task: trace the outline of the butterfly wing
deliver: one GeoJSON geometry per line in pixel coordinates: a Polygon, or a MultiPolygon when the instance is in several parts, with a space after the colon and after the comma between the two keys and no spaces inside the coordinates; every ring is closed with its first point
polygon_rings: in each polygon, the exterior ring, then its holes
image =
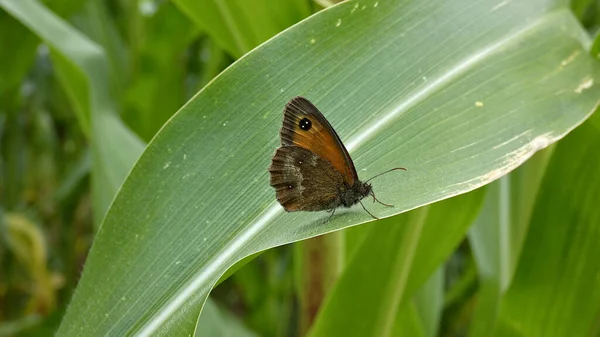
{"type": "Polygon", "coordinates": [[[276,198],[286,211],[313,211],[330,210],[339,206],[341,202],[338,189],[343,183],[343,177],[330,163],[309,150],[296,146],[282,146],[275,151],[270,168],[270,183],[276,190],[276,198]]]}
{"type": "Polygon", "coordinates": [[[333,128],[318,109],[308,100],[302,97],[295,97],[287,103],[284,112],[284,116],[283,125],[280,133],[282,146],[288,146],[293,145],[306,149],[327,161],[341,174],[345,183],[349,186],[353,186],[358,177],[352,160],[339,137],[333,128]]]}

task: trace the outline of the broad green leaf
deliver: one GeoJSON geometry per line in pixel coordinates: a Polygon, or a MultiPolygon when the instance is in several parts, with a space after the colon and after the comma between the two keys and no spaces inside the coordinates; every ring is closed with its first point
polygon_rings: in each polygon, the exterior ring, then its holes
{"type": "Polygon", "coordinates": [[[430,337],[438,336],[439,327],[441,320],[444,298],[444,268],[443,265],[438,268],[422,287],[415,295],[413,301],[416,307],[420,321],[424,329],[425,336],[430,337]]]}
{"type": "Polygon", "coordinates": [[[439,324],[441,319],[443,299],[443,268],[439,268],[430,278],[416,294],[413,299],[402,304],[398,310],[398,314],[394,323],[390,336],[414,336],[433,337],[438,335],[439,324]]]}
{"type": "Polygon", "coordinates": [[[522,248],[530,223],[531,214],[545,169],[552,152],[550,148],[538,153],[524,165],[490,185],[482,211],[469,232],[469,238],[479,273],[480,288],[470,330],[471,336],[490,335],[495,323],[501,297],[508,288],[517,265],[522,248]]]}
{"type": "MultiPolygon", "coordinates": [[[[398,311],[397,316],[393,317],[394,321],[393,328],[389,334],[389,336],[400,336],[423,337],[427,337],[423,323],[420,318],[415,303],[409,301],[398,311]]],[[[347,336],[360,336],[352,334],[347,336]]],[[[331,335],[335,337],[339,335],[331,335]]]]}
{"type": "MultiPolygon", "coordinates": [[[[501,303],[499,320],[496,331],[496,336],[595,336],[598,332],[598,315],[600,308],[600,266],[597,261],[600,254],[600,211],[598,204],[600,189],[596,188],[600,183],[600,149],[600,131],[590,123],[585,123],[557,145],[542,182],[533,212],[530,227],[512,284],[501,303]]],[[[596,113],[591,119],[600,118],[596,113]]]]}
{"type": "MultiPolygon", "coordinates": [[[[282,108],[292,96],[302,94],[315,102],[345,141],[363,179],[392,167],[405,166],[410,171],[381,177],[373,182],[378,198],[396,206],[392,208],[374,205],[369,209],[382,218],[472,190],[496,179],[520,165],[536,151],[559,139],[582,122],[593,110],[600,95],[598,80],[600,65],[584,51],[590,40],[563,2],[547,0],[516,2],[440,0],[427,2],[345,2],[321,12],[268,41],[236,62],[185,105],[156,135],[126,180],[108,213],[87,260],[81,282],[59,330],[60,335],[99,334],[154,334],[185,335],[193,332],[203,304],[212,286],[234,262],[261,250],[373,220],[359,208],[339,211],[330,221],[324,213],[284,213],[274,200],[266,169],[278,140],[282,108]]],[[[432,269],[414,272],[409,279],[426,280],[432,269]]],[[[428,250],[439,244],[438,238],[418,243],[428,250]]]]}
{"type": "Polygon", "coordinates": [[[251,337],[256,335],[247,329],[236,320],[232,315],[218,307],[213,301],[207,301],[198,323],[199,328],[195,335],[198,337],[251,337]]]}
{"type": "Polygon", "coordinates": [[[356,226],[345,229],[341,232],[344,233],[345,259],[346,260],[350,259],[360,246],[372,228],[371,226],[356,226]]]}
{"type": "Polygon", "coordinates": [[[231,0],[227,1],[213,0],[174,0],[174,3],[200,27],[207,32],[219,45],[233,56],[238,58],[258,45],[288,27],[304,18],[310,14],[310,9],[306,0],[273,1],[269,0],[231,0]]]}
{"type": "Polygon", "coordinates": [[[391,219],[381,221],[371,230],[346,268],[322,307],[310,336],[391,336],[393,331],[401,331],[404,327],[394,327],[400,308],[411,310],[404,305],[452,252],[460,242],[468,227],[476,217],[484,190],[474,192],[413,211],[391,219]]]}

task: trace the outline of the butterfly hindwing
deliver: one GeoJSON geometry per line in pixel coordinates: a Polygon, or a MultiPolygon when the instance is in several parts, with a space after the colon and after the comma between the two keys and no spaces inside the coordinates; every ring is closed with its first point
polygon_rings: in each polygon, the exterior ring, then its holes
{"type": "Polygon", "coordinates": [[[340,173],[344,181],[348,186],[352,186],[358,179],[356,171],[353,162],[339,137],[329,123],[317,108],[309,101],[302,97],[295,97],[287,103],[284,112],[284,116],[283,125],[280,133],[282,146],[287,146],[294,145],[314,153],[323,159],[329,162],[332,167],[340,173]]]}
{"type": "Polygon", "coordinates": [[[270,183],[276,190],[276,198],[286,211],[311,211],[330,210],[340,205],[340,199],[337,187],[343,185],[343,176],[335,170],[331,164],[314,153],[301,147],[291,145],[278,148],[272,159],[272,163],[269,169],[271,178],[270,183]]]}

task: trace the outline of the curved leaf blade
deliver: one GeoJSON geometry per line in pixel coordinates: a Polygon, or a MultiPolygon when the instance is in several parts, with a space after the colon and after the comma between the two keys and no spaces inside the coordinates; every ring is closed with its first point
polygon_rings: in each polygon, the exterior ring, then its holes
{"type": "Polygon", "coordinates": [[[375,188],[379,198],[397,205],[394,209],[372,208],[380,216],[390,216],[445,198],[470,191],[509,172],[541,148],[558,139],[586,119],[597,103],[599,67],[584,51],[587,37],[569,11],[556,1],[504,2],[502,7],[495,1],[439,1],[408,3],[365,1],[362,8],[349,1],[324,11],[295,26],[240,59],[179,111],[152,141],[123,186],[107,216],[88,259],[81,283],[60,329],[61,335],[149,333],[184,334],[192,333],[201,307],[212,286],[230,265],[253,252],[372,220],[360,210],[343,211],[329,222],[323,223],[328,215],[317,213],[284,214],[274,201],[266,170],[273,150],[277,146],[282,107],[292,95],[305,95],[319,106],[348,145],[362,178],[399,164],[409,168],[407,175],[389,175],[376,181],[375,188]],[[438,52],[442,43],[446,52],[438,52]]]}

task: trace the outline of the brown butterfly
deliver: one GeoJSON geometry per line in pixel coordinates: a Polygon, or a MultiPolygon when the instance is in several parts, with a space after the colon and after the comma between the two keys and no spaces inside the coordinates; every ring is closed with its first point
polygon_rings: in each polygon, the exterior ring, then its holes
{"type": "Polygon", "coordinates": [[[288,102],[284,110],[283,125],[280,132],[281,146],[276,151],[272,158],[272,162],[269,168],[270,176],[270,185],[275,188],[277,201],[289,212],[298,211],[331,211],[333,216],[335,209],[341,206],[350,207],[360,202],[364,210],[374,218],[378,219],[364,207],[361,200],[370,195],[378,202],[386,206],[392,206],[380,202],[376,198],[371,186],[368,181],[382,174],[403,168],[395,168],[379,174],[364,182],[360,181],[351,158],[336,132],[318,109],[308,99],[301,97],[295,97],[288,102]]]}

